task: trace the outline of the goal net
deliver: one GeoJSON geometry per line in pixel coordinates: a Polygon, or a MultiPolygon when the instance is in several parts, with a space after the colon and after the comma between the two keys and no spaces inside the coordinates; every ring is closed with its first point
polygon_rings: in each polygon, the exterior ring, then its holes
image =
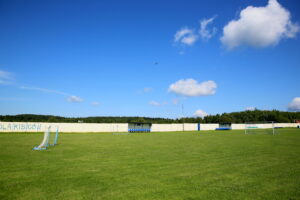
{"type": "Polygon", "coordinates": [[[48,127],[47,127],[44,133],[44,137],[40,145],[34,147],[33,150],[46,150],[49,146],[53,146],[57,145],[58,135],[59,131],[58,133],[58,126],[56,129],[55,135],[52,141],[50,141],[51,139],[51,126],[50,126],[48,127]]]}
{"type": "Polygon", "coordinates": [[[272,121],[268,121],[270,122],[246,122],[245,125],[245,134],[269,134],[274,135],[278,133],[277,129],[276,131],[275,123],[272,121]]]}

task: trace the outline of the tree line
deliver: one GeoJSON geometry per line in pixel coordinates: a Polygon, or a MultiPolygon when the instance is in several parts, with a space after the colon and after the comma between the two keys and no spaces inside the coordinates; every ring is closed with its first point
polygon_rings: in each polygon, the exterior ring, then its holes
{"type": "Polygon", "coordinates": [[[298,119],[300,121],[300,112],[287,112],[275,110],[255,110],[251,111],[247,111],[226,113],[213,115],[209,115],[202,118],[200,117],[189,117],[173,119],[165,118],[138,117],[130,117],[122,116],[118,117],[114,116],[107,116],[85,117],[65,117],[49,115],[22,114],[18,115],[0,115],[0,121],[7,122],[53,122],[76,123],[155,123],[159,124],[174,123],[234,123],[257,122],[262,122],[273,121],[279,123],[291,123],[298,119]]]}

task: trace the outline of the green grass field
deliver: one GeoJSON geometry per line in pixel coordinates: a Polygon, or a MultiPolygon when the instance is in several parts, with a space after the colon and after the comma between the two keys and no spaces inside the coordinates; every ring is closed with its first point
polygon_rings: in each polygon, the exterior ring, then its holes
{"type": "Polygon", "coordinates": [[[214,199],[281,199],[300,199],[300,129],[281,129],[279,135],[258,134],[244,135],[242,131],[217,131],[162,133],[146,133],[123,135],[113,135],[109,133],[60,133],[59,144],[46,151],[32,151],[33,147],[41,142],[43,135],[26,133],[20,134],[0,133],[0,199],[6,200],[11,199],[73,199],[98,199],[117,200],[124,199],[129,200],[140,199],[164,199],[169,200],[184,199],[188,200],[199,199],[209,200],[214,199]]]}

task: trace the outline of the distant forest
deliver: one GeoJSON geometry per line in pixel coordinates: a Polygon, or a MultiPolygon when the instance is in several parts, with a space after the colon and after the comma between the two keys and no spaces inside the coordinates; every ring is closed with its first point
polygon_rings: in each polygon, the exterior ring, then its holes
{"type": "Polygon", "coordinates": [[[266,110],[255,110],[253,111],[247,111],[227,113],[212,115],[205,116],[204,118],[196,117],[181,118],[175,119],[161,118],[139,117],[117,117],[111,116],[83,117],[64,117],[48,115],[21,114],[19,115],[0,115],[0,121],[5,122],[54,122],[77,123],[156,123],[160,124],[173,123],[231,123],[257,122],[261,122],[272,121],[279,123],[291,123],[298,119],[300,121],[300,112],[286,112],[275,110],[270,111],[266,110]]]}

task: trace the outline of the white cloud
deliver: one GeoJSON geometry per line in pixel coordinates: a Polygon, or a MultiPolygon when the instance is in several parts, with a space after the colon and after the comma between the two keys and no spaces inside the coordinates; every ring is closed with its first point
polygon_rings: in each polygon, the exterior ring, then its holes
{"type": "Polygon", "coordinates": [[[14,97],[0,97],[0,101],[20,101],[29,100],[25,98],[14,97]]]}
{"type": "Polygon", "coordinates": [[[12,79],[12,74],[11,73],[6,71],[0,70],[0,79],[12,79]]]}
{"type": "Polygon", "coordinates": [[[246,110],[247,111],[253,111],[257,108],[251,106],[250,107],[246,107],[245,111],[246,110]]]}
{"type": "Polygon", "coordinates": [[[207,26],[213,22],[215,18],[216,17],[211,17],[213,18],[205,19],[201,20],[200,23],[200,28],[199,33],[202,38],[202,39],[206,39],[207,40],[214,36],[215,35],[217,30],[216,27],[214,27],[210,30],[207,29],[207,26]]]}
{"type": "Polygon", "coordinates": [[[68,93],[63,92],[56,90],[49,89],[45,88],[33,87],[21,86],[18,88],[26,90],[31,90],[47,93],[51,93],[60,95],[65,96],[67,96],[67,101],[70,102],[81,102],[83,101],[80,97],[68,94],[68,93]]]}
{"type": "Polygon", "coordinates": [[[149,93],[153,91],[153,88],[149,87],[146,87],[142,89],[137,91],[138,94],[142,94],[149,93]]]}
{"type": "Polygon", "coordinates": [[[67,99],[68,102],[82,102],[83,101],[80,97],[76,96],[69,96],[67,99]]]}
{"type": "Polygon", "coordinates": [[[13,77],[12,73],[6,71],[0,70],[0,84],[9,84],[11,81],[12,79],[13,81],[13,77]]]}
{"type": "Polygon", "coordinates": [[[288,106],[288,110],[293,111],[300,111],[300,97],[297,97],[295,98],[290,102],[288,106]]]}
{"type": "Polygon", "coordinates": [[[61,95],[70,96],[71,96],[70,94],[56,90],[54,90],[43,88],[33,87],[21,86],[18,88],[26,90],[33,90],[42,92],[47,93],[53,93],[61,95]]]}
{"type": "Polygon", "coordinates": [[[91,101],[91,105],[96,107],[100,105],[100,103],[96,101],[92,102],[91,101]]]}
{"type": "Polygon", "coordinates": [[[72,102],[81,102],[83,101],[80,97],[69,94],[65,92],[45,88],[35,87],[30,87],[22,85],[15,81],[12,73],[6,71],[0,70],[0,84],[8,84],[20,89],[25,90],[30,90],[37,91],[45,93],[51,93],[60,95],[65,96],[67,96],[67,101],[72,102]]]}
{"type": "Polygon", "coordinates": [[[171,92],[181,95],[186,96],[204,96],[211,95],[215,94],[217,86],[217,84],[213,81],[211,81],[211,80],[199,83],[196,80],[192,79],[185,79],[187,80],[182,79],[170,85],[168,91],[171,92]]]}
{"type": "Polygon", "coordinates": [[[194,114],[194,117],[199,117],[203,118],[209,114],[204,111],[200,109],[198,110],[196,110],[194,114]]]}
{"type": "Polygon", "coordinates": [[[299,25],[292,23],[291,19],[290,12],[283,7],[275,0],[269,0],[268,5],[264,7],[259,7],[249,6],[241,11],[239,19],[230,21],[223,29],[223,36],[221,37],[221,41],[228,49],[232,49],[239,46],[245,45],[255,47],[265,47],[278,44],[279,41],[284,38],[293,38],[300,29],[299,25]]]}
{"type": "Polygon", "coordinates": [[[150,101],[149,104],[153,106],[161,106],[161,104],[159,102],[155,101],[150,101]]]}
{"type": "Polygon", "coordinates": [[[153,89],[149,87],[147,87],[143,89],[143,92],[146,93],[151,92],[153,89]]]}
{"type": "Polygon", "coordinates": [[[196,34],[195,35],[194,30],[187,28],[183,28],[176,32],[176,33],[174,37],[174,42],[178,43],[182,43],[182,44],[191,46],[192,45],[196,42],[198,38],[196,34]]]}

